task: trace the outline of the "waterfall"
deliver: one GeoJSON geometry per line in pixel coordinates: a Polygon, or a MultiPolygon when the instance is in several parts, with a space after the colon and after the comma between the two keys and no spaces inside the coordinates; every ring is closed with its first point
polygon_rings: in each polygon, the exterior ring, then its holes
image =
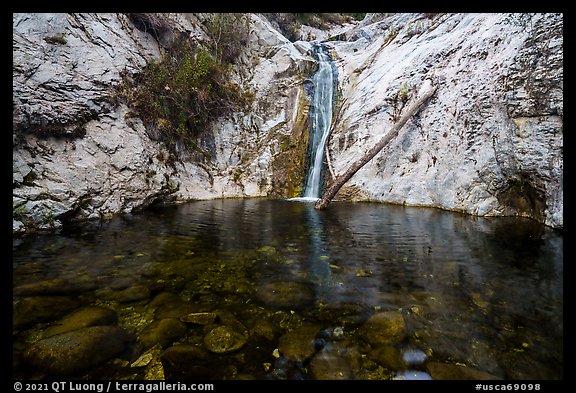
{"type": "Polygon", "coordinates": [[[319,67],[312,79],[314,90],[312,102],[310,110],[310,121],[311,119],[309,150],[310,152],[310,162],[309,169],[304,186],[302,196],[307,199],[318,199],[321,193],[324,155],[325,147],[328,137],[332,121],[334,86],[335,81],[332,62],[329,56],[326,52],[326,48],[320,44],[315,44],[313,48],[318,60],[319,67]]]}

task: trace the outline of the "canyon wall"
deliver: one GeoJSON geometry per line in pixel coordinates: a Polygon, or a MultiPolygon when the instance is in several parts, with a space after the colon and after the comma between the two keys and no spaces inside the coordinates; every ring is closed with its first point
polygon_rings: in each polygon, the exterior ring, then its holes
{"type": "MultiPolygon", "coordinates": [[[[183,151],[172,161],[165,145],[150,138],[144,124],[117,95],[126,75],[136,75],[147,63],[161,59],[164,44],[179,33],[199,42],[209,40],[203,27],[210,14],[168,14],[172,30],[161,37],[137,26],[125,14],[13,14],[13,232],[57,228],[67,221],[103,218],[140,209],[159,202],[228,197],[298,197],[305,175],[310,90],[308,80],[315,68],[309,41],[289,42],[260,14],[249,14],[251,34],[232,70],[233,82],[255,95],[250,109],[220,118],[199,137],[198,144],[208,155],[183,151]]],[[[339,72],[339,114],[328,146],[335,173],[340,173],[386,133],[398,115],[424,84],[435,82],[440,87],[423,111],[408,123],[396,138],[349,181],[339,194],[340,199],[369,200],[444,208],[482,216],[518,215],[530,217],[557,228],[563,227],[563,17],[557,14],[369,14],[363,22],[323,35],[339,72]]]]}

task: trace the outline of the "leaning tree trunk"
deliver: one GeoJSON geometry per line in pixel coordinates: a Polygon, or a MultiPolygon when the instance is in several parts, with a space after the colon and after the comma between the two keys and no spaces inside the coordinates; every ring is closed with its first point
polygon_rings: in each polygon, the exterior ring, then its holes
{"type": "Polygon", "coordinates": [[[394,125],[390,131],[373,147],[363,156],[355,162],[341,175],[336,178],[328,189],[324,192],[322,196],[315,205],[316,209],[325,209],[343,185],[361,168],[367,163],[385,146],[396,136],[408,120],[417,113],[430,97],[435,93],[438,86],[434,85],[424,95],[414,102],[394,125]]]}

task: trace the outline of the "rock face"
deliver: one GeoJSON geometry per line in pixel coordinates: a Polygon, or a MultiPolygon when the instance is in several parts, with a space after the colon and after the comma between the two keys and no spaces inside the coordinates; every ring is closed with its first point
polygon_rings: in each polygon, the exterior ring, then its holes
{"type": "MultiPolygon", "coordinates": [[[[32,228],[57,228],[70,219],[97,219],[142,208],[154,202],[249,196],[292,197],[298,194],[304,178],[309,100],[305,82],[315,68],[308,41],[289,42],[262,15],[250,14],[250,37],[233,69],[233,81],[256,96],[250,111],[218,119],[197,142],[210,155],[202,160],[184,151],[171,163],[165,145],[151,140],[141,120],[130,116],[130,109],[115,98],[124,73],[132,76],[151,60],[160,58],[161,47],[171,34],[160,37],[138,29],[126,14],[45,14],[13,14],[13,231],[17,233],[32,228]]],[[[425,109],[405,126],[398,137],[351,179],[338,197],[438,207],[484,216],[513,215],[528,216],[554,227],[563,227],[563,19],[561,14],[369,14],[362,23],[337,32],[338,40],[327,41],[337,65],[343,106],[328,147],[335,172],[339,174],[385,134],[402,108],[426,80],[436,81],[440,88],[425,109]]],[[[173,31],[188,34],[192,40],[208,41],[202,26],[210,14],[165,14],[173,31]]]]}
{"type": "MultiPolygon", "coordinates": [[[[299,158],[305,151],[306,141],[292,145],[289,137],[304,135],[308,101],[303,87],[304,81],[314,68],[309,43],[293,44],[276,31],[263,17],[251,13],[249,40],[234,69],[234,82],[256,93],[251,113],[238,113],[215,123],[198,143],[212,155],[208,162],[200,162],[190,154],[181,154],[175,162],[167,162],[168,152],[163,144],[151,140],[141,120],[128,115],[130,110],[117,100],[116,91],[124,73],[135,74],[149,61],[160,58],[162,41],[169,40],[170,36],[157,40],[153,34],[139,30],[125,14],[13,14],[13,231],[22,232],[29,228],[57,228],[66,220],[103,218],[119,213],[126,213],[166,198],[173,200],[205,199],[217,197],[283,195],[287,186],[295,188],[303,176],[303,159],[299,158]],[[272,163],[279,153],[295,162],[291,168],[301,174],[274,185],[273,173],[287,173],[282,165],[272,163]]],[[[165,14],[173,31],[187,33],[193,40],[204,41],[208,39],[201,26],[209,14],[165,14]]]]}
{"type": "Polygon", "coordinates": [[[347,167],[386,134],[403,107],[428,79],[438,83],[439,90],[419,115],[409,121],[397,137],[351,179],[347,185],[358,190],[362,198],[411,205],[432,206],[484,216],[518,215],[530,217],[554,227],[563,227],[563,18],[560,14],[385,14],[378,18],[366,17],[367,23],[347,33],[348,40],[330,42],[341,78],[342,99],[346,101],[330,141],[330,152],[336,173],[343,173],[347,167]]]}

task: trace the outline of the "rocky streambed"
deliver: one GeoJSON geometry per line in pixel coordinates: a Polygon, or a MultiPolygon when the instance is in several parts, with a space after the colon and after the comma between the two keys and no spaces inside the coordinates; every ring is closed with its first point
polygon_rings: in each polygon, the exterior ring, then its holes
{"type": "Polygon", "coordinates": [[[561,379],[562,357],[561,236],[534,222],[513,220],[479,221],[451,213],[373,204],[335,203],[328,216],[305,203],[262,200],[233,200],[225,201],[202,201],[121,217],[102,224],[88,222],[58,233],[14,240],[13,291],[13,377],[19,379],[44,379],[60,377],[75,379],[170,379],[174,380],[223,379],[561,379]]]}
{"type": "Polygon", "coordinates": [[[425,352],[406,343],[407,337],[418,332],[413,328],[422,318],[415,310],[367,310],[352,304],[340,305],[336,308],[326,305],[314,316],[311,311],[295,312],[311,304],[310,288],[298,282],[275,282],[260,287],[258,297],[266,301],[246,305],[241,312],[234,312],[226,307],[214,308],[208,304],[184,300],[177,294],[163,291],[154,296],[123,297],[127,293],[146,292],[137,287],[130,287],[118,292],[119,301],[106,305],[75,307],[77,303],[73,298],[60,296],[59,302],[45,288],[50,283],[38,282],[34,296],[25,297],[16,303],[16,327],[35,324],[35,328],[16,333],[27,338],[16,346],[18,378],[36,378],[67,376],[82,378],[145,379],[334,379],[408,379],[411,372],[420,371],[420,378],[477,379],[498,379],[496,375],[481,372],[473,368],[441,362],[426,362],[432,351],[425,352]],[[24,324],[20,314],[29,315],[24,324]],[[51,317],[66,314],[52,321],[51,317]],[[268,309],[268,305],[281,306],[268,309]]]}

